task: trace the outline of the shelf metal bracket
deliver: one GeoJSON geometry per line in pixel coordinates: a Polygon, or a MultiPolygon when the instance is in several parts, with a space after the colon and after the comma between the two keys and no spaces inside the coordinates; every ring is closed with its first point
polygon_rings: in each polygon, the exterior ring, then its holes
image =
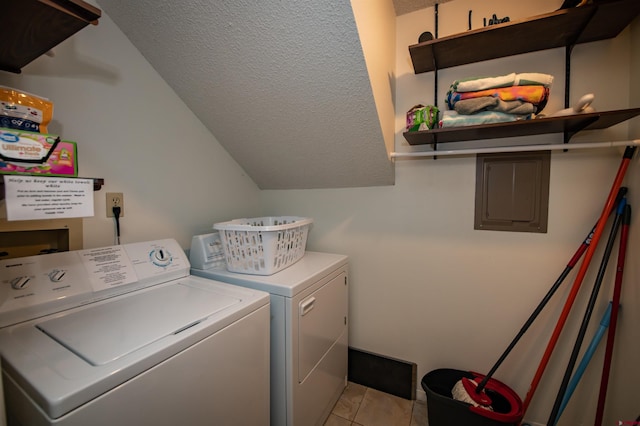
{"type": "MultiPolygon", "coordinates": [[[[438,66],[435,53],[433,54],[434,74],[434,105],[437,109],[438,103],[438,66]]],[[[434,30],[435,34],[433,38],[438,39],[438,2],[434,6],[434,24],[435,28],[434,30]]],[[[437,139],[438,138],[434,137],[434,142],[432,145],[434,151],[437,151],[437,139]]],[[[433,160],[437,160],[437,156],[433,156],[433,160]]]]}
{"type": "MultiPolygon", "coordinates": [[[[434,106],[438,107],[438,66],[435,53],[433,54],[434,76],[434,106]]],[[[435,39],[439,38],[438,37],[438,2],[434,6],[435,33],[435,39]]]]}
{"type": "MultiPolygon", "coordinates": [[[[565,108],[570,108],[570,92],[571,70],[571,55],[574,47],[577,43],[584,30],[591,21],[596,12],[597,8],[593,7],[588,19],[584,21],[582,27],[573,40],[566,44],[565,51],[565,108]]],[[[564,144],[569,143],[570,139],[577,132],[572,132],[564,131],[564,144]]]]}
{"type": "MultiPolygon", "coordinates": [[[[570,108],[570,92],[571,70],[571,54],[574,46],[573,42],[565,47],[565,89],[564,104],[564,108],[570,108]]],[[[574,132],[571,133],[565,130],[563,133],[563,143],[568,144],[574,132]]]]}

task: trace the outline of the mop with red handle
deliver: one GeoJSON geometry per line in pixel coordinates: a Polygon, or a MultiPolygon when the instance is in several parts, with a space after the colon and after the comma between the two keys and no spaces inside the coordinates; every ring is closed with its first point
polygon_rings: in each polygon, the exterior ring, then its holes
{"type": "Polygon", "coordinates": [[[558,321],[532,381],[523,404],[523,417],[533,397],[548,363],[568,316],[587,271],[589,265],[606,224],[606,220],[614,204],[615,199],[623,181],[631,159],[635,152],[636,146],[627,146],[613,184],[597,224],[591,243],[586,251],[585,256],[577,274],[558,321]]]}
{"type": "Polygon", "coordinates": [[[594,425],[601,426],[602,424],[605,403],[614,343],[617,318],[621,295],[622,280],[628,235],[631,213],[631,207],[626,205],[624,213],[618,254],[617,271],[615,280],[612,304],[612,314],[608,331],[606,348],[600,387],[599,397],[594,425]]]}

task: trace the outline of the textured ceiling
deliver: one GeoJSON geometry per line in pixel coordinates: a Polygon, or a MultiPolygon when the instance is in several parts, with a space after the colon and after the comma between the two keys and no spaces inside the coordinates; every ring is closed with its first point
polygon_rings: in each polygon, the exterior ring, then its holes
{"type": "Polygon", "coordinates": [[[169,0],[98,0],[99,5],[255,182],[261,189],[328,188],[390,185],[394,184],[394,166],[387,156],[362,50],[349,1],[279,0],[260,2],[245,0],[195,0],[188,2],[169,0]]]}

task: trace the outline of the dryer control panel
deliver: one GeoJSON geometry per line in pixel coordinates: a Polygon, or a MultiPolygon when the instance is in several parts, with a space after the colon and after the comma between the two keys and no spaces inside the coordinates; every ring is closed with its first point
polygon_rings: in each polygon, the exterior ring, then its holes
{"type": "Polygon", "coordinates": [[[162,240],[56,253],[5,260],[0,261],[0,328],[74,307],[91,303],[121,294],[188,276],[190,265],[185,253],[174,239],[162,240]]]}

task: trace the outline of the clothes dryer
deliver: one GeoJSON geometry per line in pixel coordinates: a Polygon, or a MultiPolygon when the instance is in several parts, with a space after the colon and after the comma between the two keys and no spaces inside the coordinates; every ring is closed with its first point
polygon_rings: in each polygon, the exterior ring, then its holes
{"type": "Polygon", "coordinates": [[[323,425],[347,384],[348,350],[348,257],[343,255],[317,252],[308,252],[296,263],[270,276],[244,274],[229,272],[220,261],[216,233],[193,236],[190,254],[192,265],[191,274],[270,293],[271,321],[271,425],[323,425]]]}

